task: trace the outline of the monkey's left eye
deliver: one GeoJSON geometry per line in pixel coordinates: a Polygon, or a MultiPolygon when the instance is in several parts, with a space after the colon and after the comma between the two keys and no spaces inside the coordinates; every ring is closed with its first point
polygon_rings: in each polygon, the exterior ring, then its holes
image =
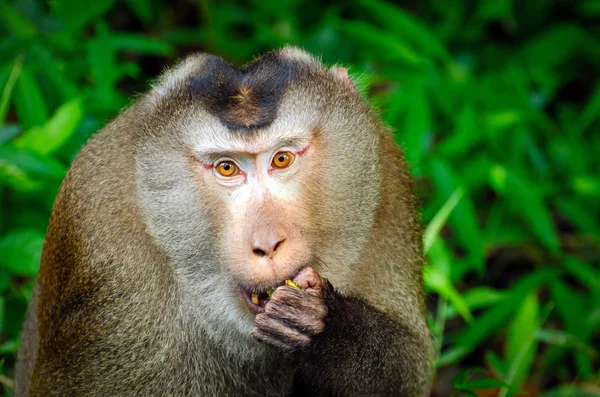
{"type": "Polygon", "coordinates": [[[215,168],[219,174],[225,177],[230,177],[235,176],[238,172],[238,168],[236,164],[231,161],[223,161],[219,163],[218,163],[215,168]]]}
{"type": "Polygon", "coordinates": [[[272,161],[272,167],[280,169],[285,168],[292,164],[295,158],[295,156],[292,152],[286,151],[281,151],[283,152],[278,152],[274,157],[272,161]]]}

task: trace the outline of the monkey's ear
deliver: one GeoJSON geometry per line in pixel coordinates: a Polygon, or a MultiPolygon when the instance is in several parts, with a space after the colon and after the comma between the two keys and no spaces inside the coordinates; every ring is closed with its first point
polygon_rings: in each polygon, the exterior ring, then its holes
{"type": "Polygon", "coordinates": [[[334,65],[334,66],[329,69],[329,72],[333,74],[337,79],[343,82],[346,86],[354,91],[356,91],[356,86],[353,80],[349,77],[348,70],[345,68],[334,65]]]}

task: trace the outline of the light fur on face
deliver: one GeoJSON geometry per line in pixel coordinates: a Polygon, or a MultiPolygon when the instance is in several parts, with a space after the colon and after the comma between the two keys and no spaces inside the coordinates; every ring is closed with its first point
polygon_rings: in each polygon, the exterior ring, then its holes
{"type": "MultiPolygon", "coordinates": [[[[378,126],[370,116],[367,108],[340,73],[330,73],[304,51],[287,48],[277,56],[295,64],[308,79],[299,77],[290,81],[279,101],[274,119],[264,127],[245,131],[233,130],[199,103],[185,103],[176,109],[164,108],[160,99],[153,105],[161,115],[161,128],[155,128],[137,151],[138,194],[151,232],[175,263],[186,291],[202,313],[210,312],[210,307],[225,307],[227,315],[203,323],[237,330],[246,336],[251,319],[240,299],[239,286],[258,290],[280,283],[308,265],[314,266],[343,289],[351,277],[353,266],[367,241],[374,214],[379,183],[377,149],[379,135],[378,126]],[[275,228],[285,239],[281,255],[273,260],[252,262],[252,236],[261,228],[275,228]],[[220,184],[211,167],[221,159],[234,160],[244,173],[242,180],[230,185],[220,184]],[[281,148],[298,152],[306,148],[306,152],[296,158],[290,170],[269,173],[268,168],[273,155],[281,148]]],[[[201,74],[205,58],[199,57],[184,62],[155,87],[162,99],[179,95],[186,83],[184,76],[191,70],[201,74]]],[[[252,91],[248,88],[244,95],[252,96],[252,91]]],[[[219,329],[210,334],[223,334],[219,329]]]]}

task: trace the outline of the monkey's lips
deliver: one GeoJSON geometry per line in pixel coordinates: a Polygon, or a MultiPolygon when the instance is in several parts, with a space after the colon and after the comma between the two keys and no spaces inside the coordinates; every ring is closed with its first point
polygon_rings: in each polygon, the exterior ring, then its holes
{"type": "Polygon", "coordinates": [[[264,308],[265,304],[269,301],[270,295],[269,290],[272,292],[274,288],[267,290],[259,292],[253,292],[243,287],[240,287],[240,291],[243,298],[250,311],[255,314],[264,312],[264,308]]]}

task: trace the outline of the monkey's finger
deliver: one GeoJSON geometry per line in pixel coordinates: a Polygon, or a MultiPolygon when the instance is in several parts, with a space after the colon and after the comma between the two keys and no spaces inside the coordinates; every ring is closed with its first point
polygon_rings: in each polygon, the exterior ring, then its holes
{"type": "Polygon", "coordinates": [[[296,290],[284,287],[279,287],[272,295],[270,300],[266,305],[282,305],[290,308],[283,310],[292,311],[296,308],[306,315],[310,315],[324,319],[327,314],[325,302],[320,292],[311,292],[304,290],[296,290]]]}
{"type": "Polygon", "coordinates": [[[299,331],[288,327],[277,319],[262,313],[257,315],[254,322],[254,326],[258,329],[274,338],[279,340],[287,344],[293,345],[297,343],[304,345],[310,341],[310,337],[303,334],[299,331]]]}
{"type": "Polygon", "coordinates": [[[299,302],[308,295],[304,290],[299,290],[289,287],[285,286],[281,286],[276,288],[271,296],[271,300],[279,301],[283,301],[291,303],[294,302],[299,302]]]}
{"type": "Polygon", "coordinates": [[[269,317],[273,318],[282,323],[286,326],[308,335],[313,336],[323,332],[325,325],[324,319],[327,313],[327,309],[325,305],[319,305],[303,310],[299,308],[270,302],[265,307],[265,312],[269,317]]]}
{"type": "Polygon", "coordinates": [[[311,267],[308,267],[301,270],[296,276],[293,280],[297,285],[304,289],[310,289],[320,290],[324,284],[322,279],[316,270],[311,267]]]}
{"type": "MultiPolygon", "coordinates": [[[[298,309],[305,312],[310,312],[319,309],[316,313],[319,314],[324,309],[326,310],[326,305],[324,299],[320,294],[316,294],[303,290],[296,290],[284,287],[280,287],[272,294],[271,299],[267,304],[271,303],[274,304],[283,305],[298,309]]],[[[327,315],[326,311],[322,313],[322,315],[327,315]]]]}
{"type": "Polygon", "coordinates": [[[251,333],[252,337],[261,342],[265,343],[283,351],[289,353],[293,352],[298,349],[287,344],[276,338],[274,338],[269,334],[265,332],[258,328],[254,328],[251,333]]]}
{"type": "Polygon", "coordinates": [[[271,313],[284,315],[292,317],[308,316],[323,319],[327,318],[328,310],[327,306],[323,301],[323,300],[308,294],[304,299],[271,299],[265,306],[265,311],[267,314],[271,313]]]}
{"type": "Polygon", "coordinates": [[[303,291],[290,290],[283,288],[272,295],[272,299],[265,305],[265,314],[280,321],[289,327],[298,330],[303,333],[313,336],[323,332],[325,326],[324,321],[328,313],[328,309],[322,298],[314,296],[303,291]]]}
{"type": "Polygon", "coordinates": [[[255,325],[251,335],[257,339],[283,349],[286,350],[293,350],[298,349],[307,345],[310,343],[310,337],[298,331],[285,326],[286,325],[270,317],[260,313],[255,319],[254,325],[255,325]]]}
{"type": "Polygon", "coordinates": [[[298,290],[288,287],[284,286],[280,286],[275,290],[271,296],[271,300],[277,300],[285,302],[290,305],[302,306],[303,302],[313,301],[309,304],[312,305],[319,301],[324,301],[323,296],[322,290],[316,290],[311,288],[307,289],[298,290]]]}

